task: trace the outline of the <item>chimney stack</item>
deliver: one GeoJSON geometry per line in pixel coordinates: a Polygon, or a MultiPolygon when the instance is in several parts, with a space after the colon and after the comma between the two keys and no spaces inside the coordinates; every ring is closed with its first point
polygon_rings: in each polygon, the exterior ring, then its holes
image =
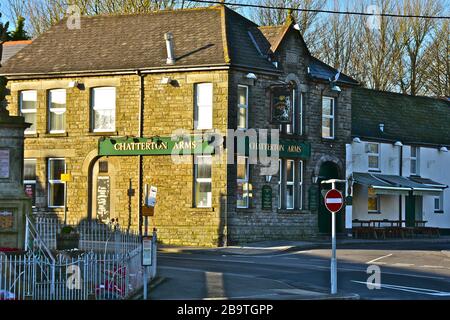
{"type": "Polygon", "coordinates": [[[175,58],[174,51],[173,34],[170,32],[168,32],[164,34],[164,37],[166,42],[167,54],[167,58],[166,63],[171,65],[175,64],[175,58]]]}

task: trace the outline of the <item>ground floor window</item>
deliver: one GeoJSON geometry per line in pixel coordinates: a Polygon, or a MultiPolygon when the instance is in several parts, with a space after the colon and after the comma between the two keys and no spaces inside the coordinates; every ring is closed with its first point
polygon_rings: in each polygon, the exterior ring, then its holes
{"type": "Polygon", "coordinates": [[[31,198],[32,202],[32,206],[35,207],[36,203],[36,159],[24,159],[24,190],[26,195],[31,198]]]}
{"type": "Polygon", "coordinates": [[[242,156],[237,156],[237,190],[236,194],[237,200],[237,208],[249,208],[249,194],[250,190],[249,185],[249,166],[248,157],[242,156]]]}
{"type": "Polygon", "coordinates": [[[48,166],[47,170],[48,174],[48,207],[64,207],[65,187],[64,183],[61,179],[61,174],[66,172],[65,159],[59,158],[49,158],[48,161],[48,166]]]}
{"type": "Polygon", "coordinates": [[[301,209],[303,208],[303,198],[302,194],[303,190],[303,161],[299,160],[298,161],[291,159],[280,159],[279,163],[278,200],[278,209],[284,209],[288,210],[301,209]]]}
{"type": "Polygon", "coordinates": [[[194,181],[195,179],[194,187],[194,191],[195,207],[212,207],[212,156],[196,156],[194,159],[194,181]]]}
{"type": "Polygon", "coordinates": [[[434,212],[437,213],[443,213],[443,197],[441,196],[434,198],[434,212]]]}
{"type": "Polygon", "coordinates": [[[380,196],[376,195],[369,195],[368,198],[368,212],[371,213],[380,213],[380,196]]]}

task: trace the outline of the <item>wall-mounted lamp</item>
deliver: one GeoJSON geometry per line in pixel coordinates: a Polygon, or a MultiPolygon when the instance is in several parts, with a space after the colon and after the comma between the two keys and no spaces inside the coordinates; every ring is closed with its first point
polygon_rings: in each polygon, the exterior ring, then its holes
{"type": "Polygon", "coordinates": [[[173,80],[172,78],[168,77],[163,77],[160,82],[160,83],[165,85],[172,84],[173,80]]]}
{"type": "Polygon", "coordinates": [[[78,81],[70,81],[68,85],[68,88],[73,88],[77,87],[78,88],[80,84],[78,81]]]}
{"type": "Polygon", "coordinates": [[[318,182],[319,177],[315,175],[313,175],[312,178],[312,183],[315,184],[318,182]]]}
{"type": "Polygon", "coordinates": [[[334,82],[331,82],[330,87],[331,85],[331,91],[336,92],[341,92],[341,88],[334,82]]]}
{"type": "Polygon", "coordinates": [[[382,132],[384,132],[384,123],[380,123],[379,126],[379,130],[382,132]]]}
{"type": "Polygon", "coordinates": [[[442,152],[449,152],[448,148],[444,146],[442,146],[439,150],[442,152]]]}
{"type": "Polygon", "coordinates": [[[355,137],[354,139],[353,137],[353,142],[356,143],[361,143],[361,139],[359,137],[355,137]]]}
{"type": "Polygon", "coordinates": [[[257,76],[253,73],[249,73],[244,77],[247,79],[251,82],[251,85],[255,85],[256,79],[257,81],[257,76]]]}
{"type": "Polygon", "coordinates": [[[266,183],[270,183],[271,179],[272,179],[272,175],[266,175],[265,178],[266,183]]]}
{"type": "Polygon", "coordinates": [[[394,146],[402,147],[403,145],[404,144],[400,141],[396,141],[394,144],[394,146]]]}

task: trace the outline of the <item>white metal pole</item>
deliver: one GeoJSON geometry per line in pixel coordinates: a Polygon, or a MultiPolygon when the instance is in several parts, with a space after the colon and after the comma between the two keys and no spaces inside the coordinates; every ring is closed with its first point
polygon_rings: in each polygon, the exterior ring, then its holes
{"type": "Polygon", "coordinates": [[[65,180],[64,185],[64,225],[67,225],[67,183],[65,180]]]}
{"type": "MultiPolygon", "coordinates": [[[[337,270],[336,249],[336,223],[335,218],[336,212],[332,212],[332,248],[331,269],[331,294],[336,294],[337,292],[337,270]]],[[[332,189],[335,189],[335,182],[332,182],[332,189]]]]}

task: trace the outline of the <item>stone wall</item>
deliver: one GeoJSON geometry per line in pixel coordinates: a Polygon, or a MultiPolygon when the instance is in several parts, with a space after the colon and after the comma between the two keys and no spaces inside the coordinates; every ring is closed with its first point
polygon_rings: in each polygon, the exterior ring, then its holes
{"type": "MultiPolygon", "coordinates": [[[[72,181],[68,183],[67,208],[68,223],[73,223],[89,217],[90,207],[89,197],[91,193],[90,186],[97,175],[93,172],[94,165],[99,160],[107,160],[111,179],[111,212],[124,227],[130,225],[132,229],[138,229],[139,173],[139,156],[115,157],[98,157],[98,142],[101,135],[114,136],[139,136],[139,123],[140,77],[136,75],[124,75],[113,77],[90,77],[13,81],[8,82],[11,94],[8,98],[8,108],[12,114],[19,114],[19,91],[24,90],[38,90],[37,121],[37,133],[26,137],[25,144],[25,158],[37,158],[37,196],[35,212],[54,214],[63,219],[63,208],[48,208],[47,203],[47,159],[54,157],[66,158],[67,172],[72,173],[72,181]],[[90,132],[90,88],[100,86],[116,86],[116,132],[109,134],[99,134],[90,132]],[[48,111],[47,104],[48,89],[67,88],[66,134],[49,134],[47,128],[48,111]],[[82,84],[81,88],[68,88],[69,81],[77,81],[82,84]],[[129,197],[130,184],[135,193],[129,197]]],[[[155,216],[149,220],[159,231],[159,239],[164,243],[206,246],[217,246],[221,240],[222,227],[220,221],[222,195],[226,194],[226,165],[219,163],[213,165],[213,206],[209,209],[194,208],[193,202],[193,156],[183,156],[188,164],[180,165],[174,164],[170,156],[143,156],[143,183],[158,186],[158,200],[155,216]]],[[[184,129],[193,134],[194,94],[194,84],[198,82],[213,82],[214,97],[213,122],[215,128],[225,131],[227,122],[228,90],[228,76],[226,71],[213,72],[180,73],[145,75],[144,86],[143,137],[170,136],[174,130],[184,129]],[[177,81],[174,85],[161,84],[162,77],[170,77],[177,81]]],[[[90,215],[95,218],[95,212],[90,215]]]]}

